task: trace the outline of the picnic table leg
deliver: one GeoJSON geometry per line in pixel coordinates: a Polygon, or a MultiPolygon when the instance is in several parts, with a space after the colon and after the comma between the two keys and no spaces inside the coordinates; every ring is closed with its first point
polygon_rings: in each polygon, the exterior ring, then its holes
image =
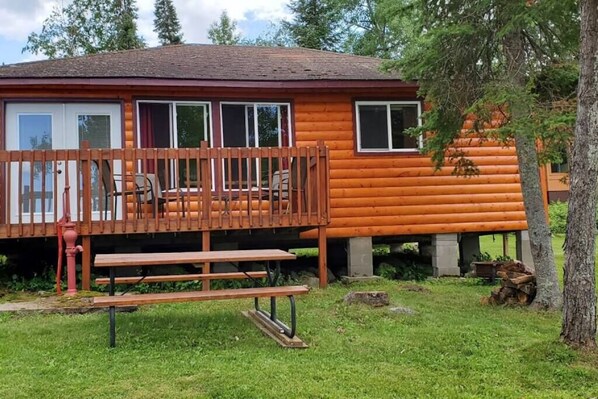
{"type": "MultiPolygon", "coordinates": [[[[110,306],[109,309],[110,339],[110,347],[114,348],[116,343],[115,332],[115,306],[110,306]]],[[[109,296],[114,296],[115,288],[115,271],[114,267],[110,267],[110,273],[109,296]]]]}
{"type": "MultiPolygon", "coordinates": [[[[270,311],[269,313],[261,309],[259,305],[259,298],[254,298],[256,314],[263,319],[266,320],[277,329],[279,333],[286,335],[290,338],[294,337],[296,330],[296,309],[294,295],[288,296],[290,303],[290,312],[291,326],[289,327],[277,318],[277,312],[276,297],[270,297],[270,311]]],[[[266,269],[268,281],[270,286],[276,286],[277,281],[280,276],[280,261],[276,261],[276,268],[274,274],[272,272],[269,261],[266,261],[266,269]]]]}

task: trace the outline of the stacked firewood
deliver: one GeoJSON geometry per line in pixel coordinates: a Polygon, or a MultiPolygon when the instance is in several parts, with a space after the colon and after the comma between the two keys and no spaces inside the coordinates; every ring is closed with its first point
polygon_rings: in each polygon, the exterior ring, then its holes
{"type": "Polygon", "coordinates": [[[495,288],[487,299],[487,303],[501,305],[499,304],[513,305],[517,304],[522,305],[530,305],[536,294],[536,277],[534,271],[518,261],[511,261],[502,265],[497,268],[496,276],[500,279],[500,287],[495,288]]]}

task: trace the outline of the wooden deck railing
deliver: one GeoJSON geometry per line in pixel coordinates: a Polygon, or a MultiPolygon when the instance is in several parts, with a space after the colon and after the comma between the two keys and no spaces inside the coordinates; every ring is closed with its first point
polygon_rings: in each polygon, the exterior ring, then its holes
{"type": "Polygon", "coordinates": [[[64,150],[0,151],[0,238],[43,237],[56,235],[56,224],[63,214],[63,196],[66,180],[70,185],[70,200],[71,216],[79,233],[85,235],[199,231],[321,226],[329,223],[329,156],[326,146],[278,148],[208,148],[203,142],[200,148],[96,149],[64,150]]]}

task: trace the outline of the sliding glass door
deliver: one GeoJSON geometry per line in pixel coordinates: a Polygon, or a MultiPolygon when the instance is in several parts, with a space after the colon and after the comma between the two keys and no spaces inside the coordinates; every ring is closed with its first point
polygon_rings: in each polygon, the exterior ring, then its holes
{"type": "MultiPolygon", "coordinates": [[[[139,143],[142,148],[196,148],[200,146],[201,141],[206,141],[211,145],[210,120],[210,107],[208,102],[140,101],[138,105],[139,131],[139,143]]],[[[185,161],[181,160],[178,165],[166,165],[162,162],[157,164],[157,171],[155,165],[143,165],[147,173],[157,173],[162,189],[170,189],[176,187],[197,187],[198,177],[198,166],[196,160],[189,160],[189,164],[185,161]]]]}
{"type": "MultiPolygon", "coordinates": [[[[222,123],[222,141],[223,147],[285,147],[290,146],[290,105],[286,103],[222,103],[221,107],[222,123]]],[[[248,176],[248,164],[244,163],[241,168],[232,168],[228,171],[228,165],[224,165],[224,178],[226,188],[230,179],[236,187],[245,189],[256,186],[258,179],[265,183],[270,173],[268,159],[263,159],[260,163],[257,159],[251,169],[251,176],[248,176]]],[[[274,158],[272,164],[273,171],[288,168],[288,165],[278,165],[278,159],[274,158]]]]}

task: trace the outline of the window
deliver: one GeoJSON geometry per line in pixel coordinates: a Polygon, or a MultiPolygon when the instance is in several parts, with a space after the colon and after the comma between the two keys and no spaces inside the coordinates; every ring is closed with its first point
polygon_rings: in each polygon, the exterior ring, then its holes
{"type": "MultiPolygon", "coordinates": [[[[210,105],[206,102],[147,101],[140,101],[138,105],[139,131],[139,142],[141,148],[198,148],[201,141],[206,141],[211,145],[210,114],[210,105]]],[[[170,174],[166,177],[166,167],[163,161],[159,162],[157,166],[158,170],[154,170],[154,165],[149,161],[145,168],[148,173],[155,173],[159,176],[161,188],[170,188],[175,187],[175,176],[179,179],[178,187],[186,187],[188,180],[191,187],[197,187],[197,160],[190,160],[189,165],[183,160],[179,160],[178,171],[174,165],[169,165],[170,174]]]]}
{"type": "Polygon", "coordinates": [[[358,150],[364,152],[404,152],[418,150],[422,145],[422,137],[415,137],[407,135],[405,131],[410,128],[420,125],[421,103],[413,101],[396,101],[390,102],[368,101],[357,101],[356,106],[357,138],[358,150]]]}
{"type": "MultiPolygon", "coordinates": [[[[222,133],[222,147],[286,147],[290,145],[290,105],[286,103],[221,103],[222,133]]],[[[248,188],[256,185],[258,176],[263,180],[267,179],[268,173],[268,159],[263,159],[261,163],[256,160],[255,166],[251,168],[251,179],[247,177],[248,164],[241,165],[241,169],[233,167],[229,176],[228,165],[224,165],[225,173],[224,180],[227,185],[229,179],[234,182],[241,182],[241,188],[248,188]]],[[[288,165],[278,165],[278,159],[272,159],[272,171],[288,168],[288,165]]]]}

